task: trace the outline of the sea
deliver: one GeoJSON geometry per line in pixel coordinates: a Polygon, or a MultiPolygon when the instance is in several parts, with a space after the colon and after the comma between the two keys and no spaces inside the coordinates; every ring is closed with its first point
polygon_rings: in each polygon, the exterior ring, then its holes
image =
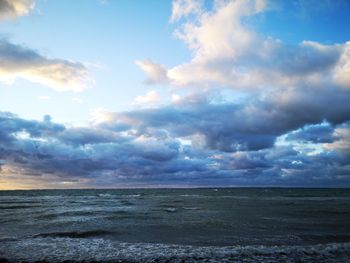
{"type": "Polygon", "coordinates": [[[197,188],[193,189],[113,189],[0,191],[0,262],[239,262],[350,262],[350,189],[237,188],[197,188]]]}

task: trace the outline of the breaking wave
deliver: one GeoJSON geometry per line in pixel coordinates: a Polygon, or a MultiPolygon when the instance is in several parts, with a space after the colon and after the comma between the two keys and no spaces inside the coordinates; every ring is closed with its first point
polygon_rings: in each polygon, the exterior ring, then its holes
{"type": "Polygon", "coordinates": [[[91,239],[79,239],[74,237],[88,236],[97,234],[101,234],[99,230],[90,232],[78,233],[74,232],[42,234],[34,238],[24,239],[19,241],[11,240],[0,243],[0,255],[2,255],[4,262],[19,262],[23,261],[36,262],[114,262],[272,262],[346,262],[350,257],[350,243],[335,243],[318,245],[296,246],[241,246],[219,247],[202,247],[179,245],[173,245],[142,243],[123,243],[99,238],[91,239]]]}

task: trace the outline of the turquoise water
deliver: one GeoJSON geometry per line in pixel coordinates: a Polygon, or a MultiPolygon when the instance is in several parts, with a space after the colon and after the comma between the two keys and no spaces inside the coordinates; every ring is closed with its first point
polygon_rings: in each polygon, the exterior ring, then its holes
{"type": "MultiPolygon", "coordinates": [[[[222,260],[238,249],[247,249],[245,253],[257,251],[281,251],[282,255],[303,250],[314,250],[324,257],[323,250],[334,251],[336,261],[349,255],[350,229],[350,189],[226,188],[216,189],[134,189],[112,190],[52,190],[30,191],[0,191],[0,255],[9,259],[55,259],[85,260],[96,257],[101,261],[121,258],[121,253],[115,255],[115,251],[124,251],[123,257],[129,254],[133,260],[147,261],[143,256],[152,257],[162,256],[169,260],[165,255],[179,254],[173,251],[188,251],[182,256],[198,251],[205,259],[211,255],[222,260]],[[143,252],[135,256],[133,252],[128,253],[128,248],[133,251],[138,249],[143,252]],[[109,247],[110,251],[103,253],[102,257],[97,257],[101,251],[109,247]],[[37,252],[44,244],[49,247],[43,252],[37,252]],[[69,251],[74,248],[75,252],[69,257],[69,251]],[[116,258],[106,258],[112,255],[116,258]]],[[[328,261],[333,258],[329,255],[324,258],[328,261]]]]}

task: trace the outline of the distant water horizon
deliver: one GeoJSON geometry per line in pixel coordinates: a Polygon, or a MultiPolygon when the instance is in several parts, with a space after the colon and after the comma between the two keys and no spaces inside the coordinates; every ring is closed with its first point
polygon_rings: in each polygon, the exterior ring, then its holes
{"type": "Polygon", "coordinates": [[[102,189],[47,189],[25,190],[0,190],[0,258],[9,262],[34,261],[59,262],[67,261],[82,262],[221,262],[245,261],[249,262],[289,260],[289,262],[304,262],[312,260],[319,262],[345,262],[350,256],[350,188],[297,188],[275,187],[193,187],[191,188],[136,188],[102,189]]]}
{"type": "Polygon", "coordinates": [[[4,189],[0,189],[0,193],[2,191],[36,191],[59,190],[69,190],[67,191],[74,190],[126,190],[159,189],[165,189],[163,190],[170,189],[350,189],[350,187],[346,186],[314,186],[316,187],[308,186],[158,186],[160,187],[154,186],[149,187],[145,186],[136,187],[138,186],[133,186],[131,187],[109,187],[111,188],[105,187],[92,187],[70,188],[32,188],[4,189]]]}

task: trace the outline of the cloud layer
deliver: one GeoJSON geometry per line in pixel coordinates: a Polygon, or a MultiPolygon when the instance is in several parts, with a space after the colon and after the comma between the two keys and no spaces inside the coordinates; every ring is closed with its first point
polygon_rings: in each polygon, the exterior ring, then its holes
{"type": "Polygon", "coordinates": [[[323,97],[322,104],[332,102],[339,106],[332,109],[327,109],[321,105],[309,103],[313,99],[318,100],[316,93],[302,101],[293,97],[286,100],[276,100],[272,98],[262,98],[242,103],[215,103],[209,99],[193,100],[193,98],[182,98],[181,103],[156,108],[117,113],[100,111],[89,127],[69,127],[53,122],[48,115],[41,121],[31,121],[22,119],[10,113],[0,113],[0,152],[1,176],[15,180],[28,177],[35,177],[38,182],[57,180],[55,187],[65,187],[67,182],[75,183],[80,182],[78,186],[100,187],[174,185],[204,186],[209,185],[229,185],[342,186],[350,184],[350,124],[350,106],[345,104],[350,98],[329,91],[328,96],[323,97]]]}

